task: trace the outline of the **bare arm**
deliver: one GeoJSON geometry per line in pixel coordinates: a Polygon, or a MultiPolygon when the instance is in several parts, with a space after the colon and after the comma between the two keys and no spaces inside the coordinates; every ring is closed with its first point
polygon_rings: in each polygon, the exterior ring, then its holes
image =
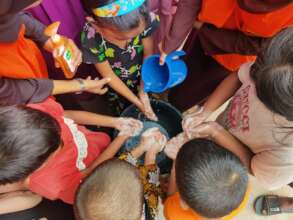
{"type": "Polygon", "coordinates": [[[0,196],[0,214],[6,214],[20,211],[32,208],[39,204],[41,202],[42,198],[39,196],[30,192],[31,191],[16,191],[18,192],[13,192],[4,194],[0,196]]]}
{"type": "Polygon", "coordinates": [[[240,87],[241,86],[241,82],[239,81],[238,74],[234,73],[232,74],[231,74],[227,77],[221,83],[211,95],[205,103],[204,105],[204,109],[209,111],[212,112],[216,110],[230,98],[231,98],[240,87]]]}
{"type": "Polygon", "coordinates": [[[151,37],[143,38],[142,41],[144,48],[144,58],[146,58],[152,55],[154,52],[153,53],[154,43],[153,38],[150,36],[151,37]]]}
{"type": "Polygon", "coordinates": [[[96,167],[105,161],[110,159],[114,157],[121,147],[125,142],[128,138],[128,136],[117,136],[113,141],[103,152],[94,162],[91,166],[83,171],[82,170],[82,174],[85,176],[88,176],[96,167]]]}
{"type": "Polygon", "coordinates": [[[168,193],[167,191],[168,196],[170,196],[177,192],[176,178],[175,167],[175,161],[173,161],[173,164],[170,177],[168,189],[168,193]]]}
{"type": "Polygon", "coordinates": [[[118,118],[116,118],[108,116],[101,115],[89,112],[83,111],[65,111],[64,114],[64,116],[69,118],[73,120],[78,124],[87,125],[93,125],[106,127],[110,127],[115,128],[118,122],[118,118]]]}
{"type": "Polygon", "coordinates": [[[102,62],[104,63],[99,63],[95,64],[95,66],[97,70],[103,77],[107,78],[111,78],[111,82],[109,84],[115,91],[124,97],[132,103],[141,109],[142,109],[142,104],[137,96],[122,82],[120,78],[116,76],[116,75],[113,71],[109,63],[107,62],[102,62]]]}
{"type": "Polygon", "coordinates": [[[89,77],[88,79],[74,80],[54,80],[53,82],[53,86],[52,95],[55,95],[68,93],[79,92],[84,91],[101,95],[107,92],[107,88],[104,88],[105,85],[110,82],[111,78],[106,78],[99,80],[91,80],[89,77]]]}

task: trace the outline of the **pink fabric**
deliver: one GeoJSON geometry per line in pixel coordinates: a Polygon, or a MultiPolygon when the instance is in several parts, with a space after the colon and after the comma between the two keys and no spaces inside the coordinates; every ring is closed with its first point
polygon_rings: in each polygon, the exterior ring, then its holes
{"type": "Polygon", "coordinates": [[[253,81],[250,77],[250,70],[252,63],[248,63],[242,65],[238,73],[239,79],[242,84],[241,88],[236,92],[225,111],[221,114],[217,120],[223,126],[250,149],[255,154],[252,159],[251,164],[251,169],[258,180],[265,187],[270,190],[274,190],[293,182],[293,136],[288,129],[283,128],[293,127],[293,122],[287,120],[283,117],[270,111],[258,98],[256,94],[256,89],[253,81]]]}
{"type": "Polygon", "coordinates": [[[156,33],[154,38],[155,44],[155,53],[158,53],[159,51],[157,47],[157,46],[165,36],[165,35],[169,30],[172,22],[173,16],[176,12],[177,7],[176,6],[176,5],[179,0],[150,0],[149,5],[150,3],[150,10],[154,12],[158,15],[160,16],[160,27],[158,31],[156,33]]]}

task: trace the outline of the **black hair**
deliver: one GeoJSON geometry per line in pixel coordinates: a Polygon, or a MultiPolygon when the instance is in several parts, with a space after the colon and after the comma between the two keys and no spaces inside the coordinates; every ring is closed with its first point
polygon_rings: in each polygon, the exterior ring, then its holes
{"type": "Polygon", "coordinates": [[[293,28],[287,28],[276,35],[270,42],[264,51],[260,55],[252,67],[250,74],[252,79],[254,80],[257,94],[257,96],[266,107],[271,111],[280,115],[284,117],[289,121],[293,121],[293,28]]]}
{"type": "Polygon", "coordinates": [[[24,179],[41,166],[52,153],[57,150],[61,142],[60,129],[58,123],[49,115],[38,110],[23,106],[7,106],[5,107],[0,107],[0,154],[0,185],[17,182],[24,179]]]}
{"type": "Polygon", "coordinates": [[[117,220],[140,220],[143,213],[142,214],[144,200],[143,185],[137,168],[127,162],[116,159],[111,159],[101,164],[83,181],[78,190],[76,195],[74,207],[76,218],[80,220],[94,220],[98,219],[117,220]]]}
{"type": "Polygon", "coordinates": [[[185,203],[193,210],[200,215],[207,218],[218,218],[226,216],[234,210],[237,209],[243,200],[247,191],[248,179],[247,171],[238,158],[229,151],[208,140],[202,139],[196,139],[185,144],[180,150],[176,159],[176,182],[180,196],[185,203]]]}
{"type": "Polygon", "coordinates": [[[114,0],[83,0],[83,4],[86,11],[86,12],[94,18],[98,26],[107,27],[112,27],[119,31],[126,32],[124,31],[129,31],[135,28],[139,27],[140,23],[143,20],[146,24],[150,21],[148,6],[146,1],[143,5],[127,14],[119,16],[113,17],[100,17],[96,16],[93,12],[93,9],[99,8],[112,3],[116,1],[114,0]]]}

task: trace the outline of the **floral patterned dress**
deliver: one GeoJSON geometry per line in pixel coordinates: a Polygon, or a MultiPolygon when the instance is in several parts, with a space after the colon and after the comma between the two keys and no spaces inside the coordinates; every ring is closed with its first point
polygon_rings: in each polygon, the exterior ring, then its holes
{"type": "Polygon", "coordinates": [[[128,152],[126,152],[120,156],[119,159],[127,162],[138,168],[140,175],[144,188],[144,199],[146,204],[144,206],[144,211],[145,219],[148,220],[157,220],[158,212],[159,197],[161,193],[159,177],[160,173],[159,167],[155,164],[151,165],[142,165],[128,152]],[[147,206],[147,211],[146,209],[147,206]]]}
{"type": "MultiPolygon", "coordinates": [[[[108,62],[111,66],[113,71],[127,86],[134,94],[138,94],[138,88],[139,90],[141,69],[143,61],[144,53],[143,54],[144,49],[142,41],[143,37],[144,38],[150,37],[157,28],[159,24],[159,17],[152,13],[150,15],[150,21],[145,30],[141,34],[130,40],[130,41],[126,48],[124,49],[110,42],[94,30],[90,23],[86,23],[81,34],[81,38],[83,57],[84,62],[88,64],[95,64],[99,63],[108,62]]],[[[114,90],[110,89],[108,93],[108,98],[111,109],[114,109],[114,113],[119,116],[123,110],[131,104],[126,99],[115,92],[114,90]]]]}

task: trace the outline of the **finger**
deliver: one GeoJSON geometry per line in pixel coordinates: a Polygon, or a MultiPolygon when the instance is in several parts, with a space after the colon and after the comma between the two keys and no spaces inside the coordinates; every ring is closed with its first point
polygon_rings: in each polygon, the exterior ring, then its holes
{"type": "Polygon", "coordinates": [[[99,94],[102,95],[103,95],[108,92],[108,88],[105,88],[101,90],[99,94]]]}
{"type": "Polygon", "coordinates": [[[159,63],[161,66],[165,64],[166,56],[166,54],[161,54],[159,61],[159,63]]]}
{"type": "Polygon", "coordinates": [[[87,80],[91,80],[91,76],[89,76],[85,79],[87,80]]]}
{"type": "Polygon", "coordinates": [[[97,82],[98,86],[101,87],[105,86],[107,84],[111,81],[111,78],[104,78],[98,81],[97,82]]]}

